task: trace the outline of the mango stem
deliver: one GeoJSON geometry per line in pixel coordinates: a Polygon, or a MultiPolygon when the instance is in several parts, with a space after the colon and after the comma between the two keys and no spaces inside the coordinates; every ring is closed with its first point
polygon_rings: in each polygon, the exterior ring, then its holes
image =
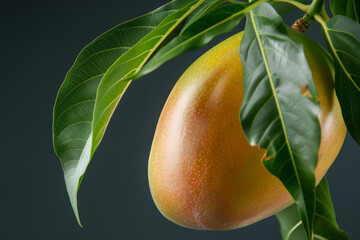
{"type": "Polygon", "coordinates": [[[296,30],[303,33],[306,31],[314,20],[314,16],[320,13],[327,16],[325,8],[325,5],[324,0],[313,0],[313,1],[309,7],[305,14],[302,18],[297,19],[291,27],[296,30]]]}

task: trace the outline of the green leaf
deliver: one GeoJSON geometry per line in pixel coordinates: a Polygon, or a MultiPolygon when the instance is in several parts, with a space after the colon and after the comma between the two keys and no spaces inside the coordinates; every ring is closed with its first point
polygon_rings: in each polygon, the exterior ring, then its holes
{"type": "Polygon", "coordinates": [[[53,127],[53,140],[55,152],[59,157],[63,168],[66,186],[72,207],[79,223],[81,226],[77,205],[77,192],[80,186],[83,176],[95,150],[99,144],[115,107],[128,86],[129,86],[131,77],[136,74],[149,57],[172,31],[195,9],[204,1],[201,0],[175,0],[154,11],[119,25],[100,36],[82,50],[72,67],[67,74],[63,83],[58,93],[54,108],[53,127]]]}
{"type": "Polygon", "coordinates": [[[204,2],[194,11],[193,11],[185,21],[186,25],[188,26],[202,17],[213,10],[220,5],[227,2],[227,0],[204,0],[204,2]]]}
{"type": "Polygon", "coordinates": [[[347,17],[351,18],[357,22],[358,23],[360,23],[360,1],[358,0],[330,0],[330,7],[332,12],[334,16],[339,15],[347,16],[347,17]]]}
{"type": "MultiPolygon", "coordinates": [[[[328,184],[326,178],[324,177],[319,184],[316,189],[316,206],[314,224],[314,239],[343,240],[349,239],[347,233],[339,229],[336,221],[334,208],[332,203],[328,184]]],[[[307,240],[306,234],[300,218],[295,203],[289,207],[283,210],[276,214],[280,224],[281,233],[283,240],[307,240]]]]}
{"type": "Polygon", "coordinates": [[[240,115],[242,126],[250,145],[267,149],[266,158],[263,162],[265,166],[270,172],[281,180],[296,202],[308,236],[311,240],[315,203],[315,179],[314,172],[317,162],[320,139],[320,128],[317,116],[321,107],[316,100],[317,92],[312,79],[312,75],[305,56],[302,45],[291,39],[288,35],[286,27],[278,13],[266,2],[248,13],[244,36],[240,46],[240,55],[244,70],[244,95],[240,115]],[[305,86],[312,96],[306,97],[300,92],[305,86]]]}
{"type": "Polygon", "coordinates": [[[340,103],[343,117],[349,132],[356,142],[360,145],[360,50],[360,25],[351,19],[344,16],[338,16],[332,17],[329,21],[325,22],[318,15],[316,18],[321,24],[324,31],[325,40],[327,43],[335,61],[335,90],[340,103]]]}
{"type": "Polygon", "coordinates": [[[296,2],[303,3],[303,4],[307,2],[307,0],[295,0],[291,2],[293,3],[292,4],[288,2],[284,1],[285,2],[272,2],[270,3],[275,10],[281,15],[291,11],[296,8],[295,7],[293,4],[296,4],[296,2]]]}

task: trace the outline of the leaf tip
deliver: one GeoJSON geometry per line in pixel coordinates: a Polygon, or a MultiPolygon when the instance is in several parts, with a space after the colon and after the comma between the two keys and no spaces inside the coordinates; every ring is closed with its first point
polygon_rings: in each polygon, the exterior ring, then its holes
{"type": "Polygon", "coordinates": [[[77,200],[77,192],[81,182],[82,177],[78,178],[74,181],[74,177],[76,177],[73,175],[74,169],[73,167],[65,166],[67,167],[65,171],[64,172],[65,183],[69,198],[71,205],[77,221],[80,227],[83,227],[81,222],[80,220],[78,207],[77,200]]]}
{"type": "Polygon", "coordinates": [[[71,194],[71,196],[69,191],[69,196],[71,205],[77,221],[80,227],[83,228],[83,226],[80,219],[78,207],[77,200],[77,192],[73,192],[75,193],[71,194]]]}
{"type": "MultiPolygon", "coordinates": [[[[80,227],[83,228],[83,226],[80,219],[79,214],[78,206],[77,201],[77,191],[69,191],[74,187],[69,187],[67,184],[68,193],[70,200],[71,205],[77,221],[80,227]]],[[[77,189],[77,188],[78,187],[74,188],[77,189]]]]}

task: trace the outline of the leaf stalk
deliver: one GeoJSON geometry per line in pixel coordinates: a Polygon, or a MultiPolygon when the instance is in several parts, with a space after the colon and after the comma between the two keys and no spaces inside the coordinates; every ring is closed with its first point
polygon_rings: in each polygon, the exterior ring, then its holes
{"type": "Polygon", "coordinates": [[[307,16],[305,18],[306,21],[311,24],[314,20],[314,16],[320,13],[324,6],[324,0],[313,0],[313,1],[310,6],[308,11],[307,12],[307,16]]]}

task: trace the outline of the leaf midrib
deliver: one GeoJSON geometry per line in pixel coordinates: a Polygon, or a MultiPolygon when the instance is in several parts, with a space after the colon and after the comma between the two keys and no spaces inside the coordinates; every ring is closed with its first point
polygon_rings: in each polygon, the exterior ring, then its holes
{"type": "MultiPolygon", "coordinates": [[[[255,34],[259,45],[262,56],[263,56],[264,62],[265,67],[268,74],[270,86],[274,96],[274,98],[279,115],[281,124],[283,131],[285,139],[294,170],[301,194],[301,196],[303,200],[305,208],[306,208],[306,206],[303,192],[297,169],[295,163],[295,161],[292,150],[290,146],[289,140],[287,134],[284,118],[282,114],[282,113],[279,101],[274,84],[268,61],[264,50],[264,46],[263,46],[258,28],[255,19],[253,10],[250,10],[250,15],[254,29],[255,34]]],[[[306,210],[305,212],[307,221],[308,219],[307,212],[306,210]]],[[[310,228],[309,223],[308,221],[307,222],[308,229],[310,228]]]]}
{"type": "Polygon", "coordinates": [[[301,226],[302,222],[303,221],[300,221],[296,223],[289,231],[285,239],[285,240],[289,240],[290,237],[293,232],[300,226],[301,226]]]}

